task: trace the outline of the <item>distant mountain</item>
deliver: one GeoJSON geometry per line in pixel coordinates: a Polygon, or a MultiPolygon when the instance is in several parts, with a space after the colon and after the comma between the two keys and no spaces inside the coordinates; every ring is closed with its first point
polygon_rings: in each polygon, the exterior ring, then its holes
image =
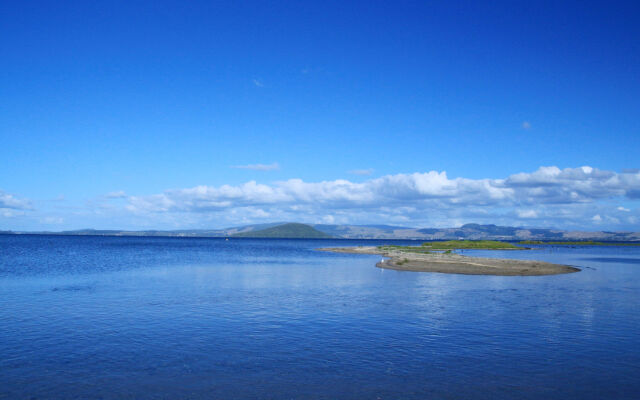
{"type": "Polygon", "coordinates": [[[312,238],[329,237],[349,239],[396,239],[441,240],[461,239],[476,240],[543,240],[566,241],[585,240],[608,241],[640,241],[640,232],[615,232],[601,231],[597,232],[569,231],[554,229],[501,226],[490,224],[479,224],[469,223],[460,227],[444,228],[415,228],[385,225],[351,225],[305,224],[281,222],[250,225],[220,229],[173,230],[169,231],[153,230],[142,231],[100,230],[87,229],[61,232],[17,232],[3,231],[2,234],[19,234],[23,233],[38,234],[118,236],[166,236],[189,237],[297,237],[312,238]]]}
{"type": "Polygon", "coordinates": [[[263,238],[300,238],[309,239],[332,238],[332,236],[324,232],[318,230],[308,225],[297,223],[288,223],[264,229],[233,234],[232,237],[263,238]]]}
{"type": "Polygon", "coordinates": [[[150,230],[138,231],[116,230],[105,230],[85,229],[55,232],[46,231],[32,232],[14,232],[17,233],[45,234],[65,235],[100,236],[155,236],[200,237],[227,237],[237,233],[254,231],[284,224],[285,222],[270,223],[250,225],[221,229],[196,229],[174,230],[150,230]]]}
{"type": "Polygon", "coordinates": [[[395,237],[399,233],[404,232],[408,229],[415,230],[411,228],[385,225],[338,225],[316,224],[312,226],[316,229],[336,237],[342,238],[359,239],[366,239],[389,238],[395,237]]]}
{"type": "Polygon", "coordinates": [[[361,239],[403,239],[436,240],[466,239],[471,240],[589,240],[612,241],[640,241],[640,232],[599,232],[567,231],[555,229],[500,226],[492,224],[483,225],[471,223],[455,228],[412,228],[395,226],[377,225],[360,226],[356,225],[312,225],[317,229],[340,238],[361,239]]]}

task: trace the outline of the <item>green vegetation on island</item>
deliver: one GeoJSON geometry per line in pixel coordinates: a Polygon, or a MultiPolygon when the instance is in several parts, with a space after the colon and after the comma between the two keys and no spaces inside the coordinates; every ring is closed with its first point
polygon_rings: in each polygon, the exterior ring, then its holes
{"type": "Polygon", "coordinates": [[[547,241],[529,240],[524,241],[520,241],[519,244],[534,245],[559,245],[582,246],[640,246],[640,243],[622,243],[608,242],[584,241],[547,241]]]}
{"type": "Polygon", "coordinates": [[[299,239],[297,238],[306,239],[317,239],[332,238],[332,236],[318,230],[308,225],[299,223],[289,223],[261,230],[238,233],[231,236],[233,237],[256,238],[278,238],[299,239]]]}
{"type": "Polygon", "coordinates": [[[516,246],[513,244],[505,242],[488,240],[479,240],[475,241],[471,240],[451,240],[449,241],[438,241],[426,242],[419,246],[405,246],[391,245],[379,246],[378,249],[387,251],[391,250],[414,253],[424,254],[428,254],[434,251],[445,251],[445,254],[451,254],[451,250],[467,249],[490,250],[521,250],[526,248],[516,246]]]}
{"type": "Polygon", "coordinates": [[[475,249],[488,249],[492,250],[511,249],[523,249],[510,243],[500,241],[488,240],[450,240],[448,241],[432,241],[423,243],[421,247],[428,247],[434,250],[475,249]]]}
{"type": "Polygon", "coordinates": [[[426,254],[430,254],[433,249],[420,246],[410,246],[389,245],[377,246],[377,249],[381,251],[396,251],[413,253],[426,254]]]}

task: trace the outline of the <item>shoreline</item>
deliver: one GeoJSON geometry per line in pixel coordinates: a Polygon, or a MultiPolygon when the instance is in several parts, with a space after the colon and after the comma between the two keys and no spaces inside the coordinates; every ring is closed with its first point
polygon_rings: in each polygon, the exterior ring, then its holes
{"type": "Polygon", "coordinates": [[[382,250],[374,246],[360,246],[358,247],[321,248],[316,250],[340,253],[379,255],[390,258],[377,263],[375,267],[395,270],[419,272],[431,272],[455,274],[507,276],[539,276],[571,273],[581,271],[575,267],[533,260],[520,260],[476,257],[465,256],[454,253],[450,254],[436,253],[427,254],[388,250],[382,250]]]}

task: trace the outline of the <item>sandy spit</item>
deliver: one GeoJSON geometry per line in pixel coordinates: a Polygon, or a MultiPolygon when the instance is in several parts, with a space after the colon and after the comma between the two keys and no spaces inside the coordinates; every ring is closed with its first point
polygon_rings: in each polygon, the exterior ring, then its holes
{"type": "Polygon", "coordinates": [[[381,268],[408,271],[479,275],[520,276],[535,276],[571,273],[580,271],[580,269],[570,266],[531,260],[518,260],[474,257],[470,257],[457,254],[422,254],[399,251],[383,251],[373,246],[322,248],[316,250],[342,253],[361,254],[377,254],[390,258],[377,263],[377,267],[381,268]]]}

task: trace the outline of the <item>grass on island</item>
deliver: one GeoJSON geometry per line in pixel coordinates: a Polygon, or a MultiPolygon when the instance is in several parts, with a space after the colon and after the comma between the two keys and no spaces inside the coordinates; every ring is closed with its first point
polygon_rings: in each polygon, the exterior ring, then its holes
{"type": "Polygon", "coordinates": [[[509,243],[500,241],[486,240],[451,240],[449,241],[445,241],[437,242],[439,241],[426,242],[422,244],[422,247],[428,247],[434,250],[473,249],[520,249],[522,248],[509,243]]]}
{"type": "Polygon", "coordinates": [[[384,251],[398,251],[414,253],[425,254],[431,254],[430,248],[424,248],[420,246],[410,246],[388,245],[384,245],[382,246],[378,246],[378,249],[384,251]]]}
{"type": "Polygon", "coordinates": [[[584,246],[640,246],[640,243],[620,243],[588,241],[545,241],[529,240],[524,241],[520,241],[519,244],[538,245],[570,245],[577,246],[575,245],[584,246]]]}
{"type": "Polygon", "coordinates": [[[484,240],[479,240],[475,241],[469,240],[452,240],[448,241],[440,241],[426,242],[419,246],[403,246],[393,245],[379,246],[379,249],[388,251],[392,250],[424,254],[430,254],[432,251],[445,250],[444,254],[450,254],[452,250],[461,249],[501,250],[504,249],[524,249],[510,243],[498,241],[484,240]]]}

